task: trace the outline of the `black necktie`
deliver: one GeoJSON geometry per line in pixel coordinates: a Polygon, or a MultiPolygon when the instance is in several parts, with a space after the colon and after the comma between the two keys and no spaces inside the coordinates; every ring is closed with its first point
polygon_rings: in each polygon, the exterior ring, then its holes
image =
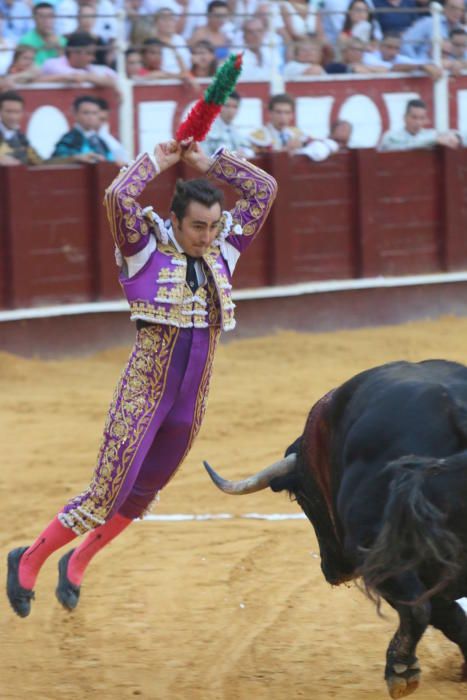
{"type": "Polygon", "coordinates": [[[100,155],[106,156],[107,154],[106,149],[104,144],[98,136],[97,134],[91,134],[88,140],[93,152],[100,155]]]}
{"type": "Polygon", "coordinates": [[[197,275],[195,267],[196,258],[193,257],[187,254],[185,254],[187,262],[186,280],[192,292],[194,292],[198,287],[198,282],[197,275]]]}

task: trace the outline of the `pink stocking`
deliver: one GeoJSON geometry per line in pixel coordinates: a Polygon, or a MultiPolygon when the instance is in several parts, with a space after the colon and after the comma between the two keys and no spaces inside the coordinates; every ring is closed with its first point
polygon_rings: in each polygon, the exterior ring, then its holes
{"type": "Polygon", "coordinates": [[[133,520],[124,517],[117,513],[108,522],[92,531],[81,544],[74,551],[68,562],[67,573],[68,578],[75,586],[80,586],[84,575],[85,570],[93,557],[104,547],[127,527],[133,520]]]}

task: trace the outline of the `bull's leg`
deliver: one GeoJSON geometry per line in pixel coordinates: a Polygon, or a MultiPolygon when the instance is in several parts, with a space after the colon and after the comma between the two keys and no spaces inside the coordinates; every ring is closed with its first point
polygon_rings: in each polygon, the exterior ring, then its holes
{"type": "Polygon", "coordinates": [[[398,613],[400,622],[399,626],[388,647],[386,658],[385,678],[391,698],[401,698],[413,693],[418,687],[420,680],[420,669],[416,655],[416,647],[430,621],[431,607],[430,603],[424,603],[417,605],[410,605],[426,591],[416,575],[410,572],[406,572],[398,577],[385,581],[379,591],[387,601],[398,613]]]}
{"type": "Polygon", "coordinates": [[[431,602],[432,607],[430,624],[438,629],[450,640],[459,646],[460,650],[463,655],[464,661],[462,672],[462,680],[467,682],[467,618],[460,605],[454,601],[447,601],[440,598],[434,597],[431,602]]]}

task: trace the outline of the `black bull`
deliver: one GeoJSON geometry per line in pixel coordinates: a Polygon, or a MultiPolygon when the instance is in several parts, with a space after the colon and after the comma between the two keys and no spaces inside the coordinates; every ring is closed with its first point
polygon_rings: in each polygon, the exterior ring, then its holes
{"type": "Polygon", "coordinates": [[[287,490],[297,501],[314,527],[320,548],[322,570],[327,582],[334,584],[360,576],[368,593],[378,601],[381,596],[398,612],[400,624],[388,647],[385,675],[391,697],[403,697],[418,688],[420,672],[416,656],[416,647],[428,625],[433,625],[459,646],[467,669],[467,618],[455,600],[467,595],[467,366],[443,360],[431,360],[418,363],[394,362],[360,373],[326,396],[313,407],[301,436],[287,449],[285,458],[247,479],[237,482],[223,480],[205,463],[213,481],[225,492],[237,494],[250,493],[269,486],[274,491],[287,490]]]}

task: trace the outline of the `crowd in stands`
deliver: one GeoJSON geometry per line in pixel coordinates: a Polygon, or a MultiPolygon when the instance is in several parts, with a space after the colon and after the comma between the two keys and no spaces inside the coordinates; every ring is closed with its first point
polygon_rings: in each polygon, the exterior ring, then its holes
{"type": "MultiPolygon", "coordinates": [[[[57,164],[62,163],[94,163],[110,161],[122,166],[128,162],[128,155],[122,145],[109,131],[109,105],[104,99],[89,95],[81,95],[73,101],[74,125],[58,141],[50,158],[46,160],[42,159],[21,130],[24,102],[22,96],[13,90],[0,93],[0,166],[57,164]]],[[[203,145],[204,150],[211,156],[220,146],[235,151],[247,158],[270,152],[284,152],[290,155],[304,155],[314,161],[322,161],[335,154],[349,149],[352,135],[352,124],[345,120],[337,120],[332,124],[327,138],[316,139],[295,126],[295,104],[293,98],[286,93],[273,95],[268,103],[268,119],[262,127],[244,136],[234,125],[241,98],[237,92],[233,92],[223,107],[203,145]]],[[[402,128],[383,133],[378,147],[380,151],[403,150],[432,147],[438,145],[456,149],[465,145],[462,135],[454,130],[439,134],[435,129],[427,128],[428,114],[426,104],[421,99],[410,99],[407,103],[402,128]]]]}
{"type": "MultiPolygon", "coordinates": [[[[353,73],[368,74],[396,71],[423,71],[436,80],[442,69],[433,62],[433,19],[428,7],[430,0],[259,0],[0,0],[0,89],[11,89],[29,82],[88,83],[94,85],[117,85],[116,50],[119,27],[116,11],[123,10],[127,77],[134,81],[180,79],[196,87],[198,78],[210,77],[231,51],[243,50],[243,80],[270,80],[275,73],[288,79],[325,74],[353,73]]],[[[441,24],[443,66],[455,74],[467,68],[467,39],[464,0],[445,0],[441,24]]]]}
{"type": "MultiPolygon", "coordinates": [[[[128,155],[108,130],[108,104],[85,92],[88,87],[107,87],[121,93],[116,58],[119,27],[124,32],[126,77],[137,83],[177,78],[198,92],[204,85],[198,80],[211,77],[230,52],[243,50],[242,80],[269,80],[278,73],[286,80],[330,74],[384,74],[390,72],[423,72],[436,81],[445,70],[455,74],[467,68],[467,36],[464,0],[445,0],[441,19],[442,67],[433,60],[433,17],[425,0],[221,0],[0,0],[0,165],[35,164],[43,162],[20,129],[24,101],[18,91],[28,83],[54,83],[83,87],[83,93],[73,104],[74,127],[61,138],[48,162],[97,162],[104,159],[124,164],[128,155]],[[124,23],[120,23],[115,12],[124,10],[124,23]]],[[[204,145],[210,154],[223,144],[249,157],[270,150],[282,150],[320,161],[349,146],[353,125],[343,120],[332,125],[328,138],[316,139],[294,126],[294,100],[287,94],[274,94],[269,103],[267,124],[247,135],[238,133],[234,121],[240,102],[240,94],[232,94],[204,145]]],[[[379,147],[384,150],[431,146],[437,143],[453,149],[463,145],[462,138],[453,132],[438,134],[426,128],[427,112],[423,101],[409,101],[402,130],[384,135],[379,147]]]]}

